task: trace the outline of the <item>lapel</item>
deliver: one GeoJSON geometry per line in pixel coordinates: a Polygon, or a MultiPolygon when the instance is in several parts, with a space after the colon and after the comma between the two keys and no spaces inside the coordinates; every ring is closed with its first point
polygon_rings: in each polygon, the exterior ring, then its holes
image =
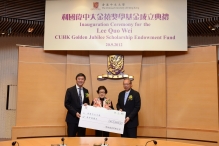
{"type": "Polygon", "coordinates": [[[121,95],[121,101],[122,105],[126,106],[124,104],[125,92],[124,90],[121,95]]]}
{"type": "Polygon", "coordinates": [[[76,100],[78,103],[79,105],[80,103],[80,99],[79,98],[78,91],[76,90],[78,90],[76,86],[76,84],[73,89],[75,90],[73,92],[75,95],[76,98],[77,96],[76,100]]]}
{"type": "Polygon", "coordinates": [[[85,94],[85,90],[83,86],[83,95],[84,97],[82,103],[84,103],[86,97],[85,94]]]}

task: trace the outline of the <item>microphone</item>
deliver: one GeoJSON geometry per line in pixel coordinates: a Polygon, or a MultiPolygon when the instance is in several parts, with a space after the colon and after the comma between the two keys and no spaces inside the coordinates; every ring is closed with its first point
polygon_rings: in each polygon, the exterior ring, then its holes
{"type": "Polygon", "coordinates": [[[108,138],[105,138],[104,141],[104,145],[108,144],[107,143],[108,138]]]}
{"type": "Polygon", "coordinates": [[[17,142],[18,146],[19,146],[19,143],[17,141],[13,141],[15,142],[12,142],[12,146],[15,146],[17,142]]]}
{"type": "Polygon", "coordinates": [[[103,146],[108,146],[107,142],[108,138],[106,138],[108,137],[104,138],[104,144],[100,145],[103,146]]]}
{"type": "Polygon", "coordinates": [[[65,141],[64,137],[61,138],[62,144],[59,145],[62,146],[66,146],[66,144],[64,144],[64,139],[65,141]]]}
{"type": "Polygon", "coordinates": [[[146,146],[147,144],[148,143],[153,141],[154,145],[158,144],[157,143],[157,141],[155,140],[149,140],[151,141],[147,141],[145,145],[146,146]]]}

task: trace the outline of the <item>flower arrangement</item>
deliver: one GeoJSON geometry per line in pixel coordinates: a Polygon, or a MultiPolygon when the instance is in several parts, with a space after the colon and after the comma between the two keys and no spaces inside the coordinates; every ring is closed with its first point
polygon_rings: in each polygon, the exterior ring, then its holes
{"type": "Polygon", "coordinates": [[[94,98],[93,102],[93,106],[96,107],[101,107],[101,104],[99,99],[98,98],[94,98]]]}
{"type": "Polygon", "coordinates": [[[128,100],[133,100],[133,99],[132,95],[129,95],[128,100]]]}
{"type": "MultiPolygon", "coordinates": [[[[109,109],[110,109],[111,104],[111,100],[109,98],[105,98],[104,102],[103,103],[103,107],[109,109]]],[[[93,101],[93,106],[96,107],[102,107],[101,100],[98,98],[94,98],[93,101]]]]}
{"type": "Polygon", "coordinates": [[[103,107],[107,109],[110,109],[111,104],[111,100],[108,98],[106,98],[105,101],[105,103],[103,107]]]}
{"type": "Polygon", "coordinates": [[[110,105],[111,105],[111,100],[109,99],[105,99],[105,104],[110,105]]]}
{"type": "Polygon", "coordinates": [[[89,98],[89,93],[85,93],[85,97],[88,98],[89,98]]]}

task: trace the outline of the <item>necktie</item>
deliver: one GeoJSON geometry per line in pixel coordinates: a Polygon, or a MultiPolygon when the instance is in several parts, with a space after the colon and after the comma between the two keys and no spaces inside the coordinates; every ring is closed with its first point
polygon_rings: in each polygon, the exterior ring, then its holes
{"type": "Polygon", "coordinates": [[[79,96],[81,106],[82,104],[82,99],[81,92],[81,88],[78,88],[79,92],[78,94],[79,96]]]}

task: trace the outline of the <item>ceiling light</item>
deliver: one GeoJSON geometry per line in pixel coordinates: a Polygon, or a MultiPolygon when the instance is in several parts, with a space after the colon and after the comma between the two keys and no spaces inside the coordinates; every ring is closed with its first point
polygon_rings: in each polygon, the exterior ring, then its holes
{"type": "Polygon", "coordinates": [[[211,30],[215,30],[217,28],[213,27],[212,26],[211,30]]]}
{"type": "Polygon", "coordinates": [[[28,32],[30,33],[33,32],[34,28],[28,28],[28,32]]]}
{"type": "Polygon", "coordinates": [[[208,28],[212,30],[216,30],[216,27],[209,26],[208,28]]]}

